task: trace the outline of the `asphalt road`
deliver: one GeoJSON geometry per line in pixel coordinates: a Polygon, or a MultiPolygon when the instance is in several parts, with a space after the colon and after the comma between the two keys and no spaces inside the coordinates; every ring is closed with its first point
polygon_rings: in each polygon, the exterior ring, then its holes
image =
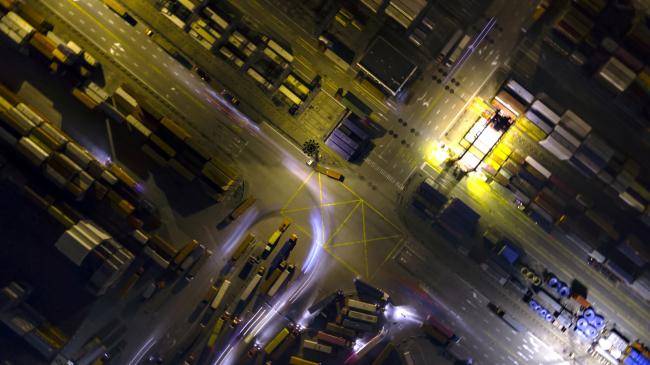
{"type": "MultiPolygon", "coordinates": [[[[377,280],[389,285],[380,268],[399,245],[403,230],[396,217],[393,189],[370,168],[362,168],[349,176],[345,187],[339,184],[323,193],[322,185],[333,183],[328,179],[314,177],[304,165],[302,153],[265,123],[259,129],[244,122],[247,145],[243,141],[235,146],[248,186],[262,203],[258,208],[261,215],[290,216],[316,244],[325,246],[323,259],[330,271],[326,280],[318,288],[322,290],[340,286],[357,273],[369,277],[379,273],[377,280]],[[391,243],[379,247],[377,257],[366,254],[375,243],[386,241],[391,243]],[[297,212],[321,212],[320,224],[311,224],[311,216],[297,212]],[[363,198],[372,195],[371,203],[363,198]]],[[[127,27],[126,23],[97,2],[52,1],[46,3],[74,26],[84,30],[99,47],[139,78],[158,95],[187,114],[193,126],[205,135],[223,138],[223,133],[231,134],[230,128],[216,128],[219,124],[216,120],[232,125],[229,118],[224,118],[223,107],[204,84],[162,52],[142,52],[141,47],[148,47],[148,40],[141,32],[120,32],[120,27],[127,27]],[[164,65],[158,70],[140,65],[164,65]]],[[[192,237],[203,238],[213,246],[216,252],[195,280],[183,290],[182,295],[153,298],[150,315],[135,316],[126,335],[128,345],[121,355],[125,361],[133,363],[150,351],[157,341],[185,328],[175,321],[192,311],[223,263],[223,242],[228,242],[237,230],[248,229],[246,221],[224,233],[214,230],[214,216],[210,209],[186,216],[177,216],[171,208],[163,207],[181,231],[192,237]]],[[[478,195],[471,196],[472,188],[461,187],[456,194],[481,206],[482,212],[491,209],[501,215],[498,221],[514,230],[513,234],[535,255],[545,257],[551,269],[568,277],[580,274],[584,264],[576,265],[576,258],[557,248],[547,248],[548,238],[512,207],[506,209],[507,202],[491,199],[487,202],[478,195]],[[566,256],[566,265],[556,259],[566,256]]],[[[633,327],[649,314],[625,296],[610,295],[618,292],[597,275],[593,275],[593,283],[585,280],[598,304],[612,303],[610,311],[627,313],[632,317],[621,325],[633,327]]],[[[441,268],[439,275],[444,276],[447,268],[441,268]]]]}

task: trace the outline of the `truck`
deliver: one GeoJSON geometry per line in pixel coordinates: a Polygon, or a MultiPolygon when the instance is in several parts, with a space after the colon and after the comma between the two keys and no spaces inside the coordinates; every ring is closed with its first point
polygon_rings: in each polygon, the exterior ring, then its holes
{"type": "Polygon", "coordinates": [[[231,257],[231,262],[236,262],[246,251],[253,244],[255,240],[255,235],[251,233],[249,233],[238,243],[232,256],[231,257]]]}
{"type": "Polygon", "coordinates": [[[249,282],[240,296],[239,301],[234,312],[235,316],[239,315],[243,310],[248,301],[251,297],[254,291],[261,281],[265,270],[264,266],[261,266],[258,270],[256,274],[249,282]]]}
{"type": "Polygon", "coordinates": [[[269,238],[266,245],[264,250],[261,255],[261,258],[264,259],[268,258],[268,257],[276,245],[280,238],[283,232],[284,231],[278,230],[276,230],[269,238]]]}
{"type": "Polygon", "coordinates": [[[356,290],[360,297],[365,297],[373,301],[377,301],[382,304],[387,302],[390,300],[390,296],[382,290],[373,286],[357,277],[353,280],[356,290]]]}
{"type": "Polygon", "coordinates": [[[248,197],[233,210],[229,216],[231,220],[235,220],[239,217],[249,208],[256,202],[256,198],[254,197],[248,197]]]}
{"type": "Polygon", "coordinates": [[[470,40],[471,39],[469,35],[465,34],[464,34],[461,39],[458,43],[455,48],[447,58],[445,61],[445,66],[450,67],[457,61],[459,56],[460,56],[467,46],[470,40]]]}
{"type": "Polygon", "coordinates": [[[455,335],[453,331],[443,324],[433,316],[429,315],[422,324],[421,328],[430,338],[439,343],[446,346],[453,342],[454,343],[458,343],[461,339],[459,336],[455,335]]]}
{"type": "Polygon", "coordinates": [[[121,17],[123,19],[129,24],[134,27],[137,23],[137,21],[127,12],[125,7],[120,4],[115,0],[103,0],[104,4],[111,10],[121,17]]]}
{"type": "Polygon", "coordinates": [[[285,271],[288,265],[286,261],[282,261],[275,269],[269,271],[268,277],[264,283],[260,286],[260,292],[265,293],[268,291],[279,278],[281,274],[285,271]]]}
{"type": "Polygon", "coordinates": [[[240,279],[244,280],[247,278],[251,271],[254,266],[255,265],[259,263],[259,260],[255,257],[251,255],[248,259],[247,261],[238,275],[240,279]]]}
{"type": "Polygon", "coordinates": [[[307,166],[311,167],[316,171],[333,179],[342,182],[344,182],[345,176],[338,172],[322,166],[315,161],[314,159],[311,159],[307,161],[307,166]]]}
{"type": "Polygon", "coordinates": [[[192,250],[183,260],[180,264],[179,269],[182,272],[189,270],[193,265],[204,253],[207,248],[203,245],[200,244],[195,246],[192,250]]]}
{"type": "Polygon", "coordinates": [[[194,278],[205,262],[211,256],[212,252],[211,250],[205,250],[205,252],[190,268],[187,272],[185,276],[185,281],[190,281],[194,279],[194,278]]]}
{"type": "Polygon", "coordinates": [[[224,280],[211,303],[210,304],[211,309],[213,310],[217,310],[217,309],[223,300],[231,284],[232,283],[228,280],[224,280]]]}
{"type": "Polygon", "coordinates": [[[447,58],[453,49],[454,47],[459,41],[463,35],[463,31],[461,30],[457,30],[449,39],[437,56],[436,59],[437,62],[441,62],[447,58]]]}
{"type": "Polygon", "coordinates": [[[288,280],[290,276],[295,270],[295,265],[291,264],[289,264],[286,269],[281,273],[279,277],[266,294],[269,297],[273,297],[288,280]]]}
{"type": "MultiPolygon", "coordinates": [[[[280,249],[272,261],[269,267],[269,276],[273,270],[280,265],[280,263],[288,258],[291,252],[294,248],[297,242],[298,237],[296,234],[292,234],[292,235],[284,244],[280,249]]],[[[266,247],[265,250],[266,252],[266,247]]]]}

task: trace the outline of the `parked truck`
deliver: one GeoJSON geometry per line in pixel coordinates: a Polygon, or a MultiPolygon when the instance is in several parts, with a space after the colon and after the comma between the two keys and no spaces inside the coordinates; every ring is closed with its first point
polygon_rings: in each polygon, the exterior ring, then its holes
{"type": "Polygon", "coordinates": [[[296,246],[298,237],[296,234],[292,234],[292,236],[285,242],[276,255],[272,261],[269,267],[269,271],[274,270],[280,263],[288,258],[291,252],[294,248],[296,246]]]}
{"type": "Polygon", "coordinates": [[[458,336],[450,329],[441,322],[434,317],[429,315],[422,324],[422,330],[432,339],[436,342],[442,345],[446,346],[452,343],[458,343],[462,339],[458,336]]]}
{"type": "Polygon", "coordinates": [[[261,281],[264,274],[265,270],[264,266],[261,266],[258,270],[256,274],[249,282],[240,296],[239,301],[237,305],[233,314],[237,316],[242,312],[252,295],[254,291],[257,287],[261,281]]]}
{"type": "Polygon", "coordinates": [[[343,182],[345,178],[342,174],[334,170],[324,167],[316,162],[314,159],[311,159],[307,161],[307,165],[311,167],[316,171],[333,179],[338,181],[343,182]]]}

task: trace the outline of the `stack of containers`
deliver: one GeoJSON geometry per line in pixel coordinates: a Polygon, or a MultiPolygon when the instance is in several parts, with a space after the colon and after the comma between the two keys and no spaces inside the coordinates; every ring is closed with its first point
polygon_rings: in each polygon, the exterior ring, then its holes
{"type": "Polygon", "coordinates": [[[128,218],[130,223],[138,225],[137,219],[131,215],[136,211],[134,206],[125,196],[133,201],[139,199],[140,188],[139,184],[117,165],[113,164],[107,167],[94,158],[90,153],[48,122],[44,120],[28,106],[19,102],[13,93],[2,88],[0,99],[0,119],[5,125],[0,125],[0,138],[16,149],[30,164],[42,172],[44,176],[58,187],[67,191],[77,200],[85,199],[92,186],[95,199],[101,200],[107,197],[111,204],[111,208],[119,215],[124,218],[128,218]],[[12,106],[12,102],[17,102],[16,107],[12,106]]]}
{"type": "Polygon", "coordinates": [[[540,100],[535,100],[532,104],[530,108],[526,113],[526,118],[535,125],[547,135],[551,133],[556,125],[560,122],[560,116],[540,100]]]}
{"type": "Polygon", "coordinates": [[[457,198],[454,198],[447,203],[442,209],[438,217],[437,223],[456,238],[460,239],[473,236],[476,230],[480,216],[461,200],[457,198]]]}
{"type": "Polygon", "coordinates": [[[550,190],[542,196],[537,196],[539,191],[543,189],[551,175],[550,171],[530,156],[527,156],[518,176],[534,187],[534,191],[529,197],[534,199],[526,206],[526,211],[530,217],[546,230],[550,230],[552,225],[560,214],[561,208],[554,207],[557,205],[555,196],[550,190]],[[542,207],[550,210],[550,213],[542,207]]]}
{"type": "Polygon", "coordinates": [[[587,177],[594,177],[603,169],[614,155],[617,152],[606,143],[606,142],[596,135],[592,133],[586,138],[569,161],[577,170],[587,177]]]}
{"type": "Polygon", "coordinates": [[[138,107],[137,101],[124,91],[112,97],[121,112],[132,112],[126,116],[126,123],[144,137],[147,141],[142,147],[143,152],[161,166],[166,166],[171,168],[187,182],[198,181],[212,198],[218,201],[223,199],[223,193],[227,192],[234,184],[238,177],[237,172],[233,168],[217,157],[212,157],[197,139],[192,137],[188,132],[173,120],[165,116],[157,117],[146,107],[138,107]]]}
{"type": "Polygon", "coordinates": [[[191,28],[188,33],[195,38],[203,47],[209,50],[213,47],[214,43],[222,37],[222,36],[217,30],[213,28],[203,19],[199,18],[191,24],[191,28]]]}
{"type": "Polygon", "coordinates": [[[87,107],[92,110],[93,109],[107,100],[109,96],[107,92],[97,84],[93,82],[89,81],[84,85],[80,88],[73,88],[72,93],[75,97],[79,100],[87,107]]]}
{"type": "Polygon", "coordinates": [[[607,62],[602,66],[595,75],[598,80],[615,92],[622,92],[626,90],[635,79],[637,74],[623,63],[615,56],[611,56],[607,62]]]}
{"type": "Polygon", "coordinates": [[[621,168],[616,176],[611,183],[611,188],[615,190],[621,200],[640,213],[644,213],[647,212],[648,203],[650,200],[650,193],[639,178],[641,173],[639,164],[636,161],[629,159],[623,163],[621,168]]]}
{"type": "Polygon", "coordinates": [[[104,294],[109,287],[114,284],[134,259],[133,254],[117,242],[109,235],[91,221],[81,220],[64,232],[55,243],[55,247],[77,266],[90,275],[89,281],[90,291],[97,296],[104,294]]]}
{"type": "Polygon", "coordinates": [[[12,40],[16,45],[20,46],[24,45],[35,32],[35,28],[13,11],[10,11],[0,19],[0,31],[12,40]]]}
{"type": "Polygon", "coordinates": [[[550,133],[546,139],[539,142],[546,150],[561,160],[569,160],[580,145],[582,140],[590,133],[592,127],[569,109],[561,117],[559,122],[555,127],[552,133],[550,133]]]}

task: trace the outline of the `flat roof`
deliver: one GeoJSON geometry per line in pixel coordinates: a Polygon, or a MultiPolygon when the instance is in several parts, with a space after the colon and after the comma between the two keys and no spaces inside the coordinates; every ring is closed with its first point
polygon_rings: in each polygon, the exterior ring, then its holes
{"type": "Polygon", "coordinates": [[[371,77],[394,95],[398,93],[403,86],[414,73],[417,67],[413,62],[394,47],[383,37],[376,38],[360,61],[358,62],[358,66],[366,72],[371,77]]]}

